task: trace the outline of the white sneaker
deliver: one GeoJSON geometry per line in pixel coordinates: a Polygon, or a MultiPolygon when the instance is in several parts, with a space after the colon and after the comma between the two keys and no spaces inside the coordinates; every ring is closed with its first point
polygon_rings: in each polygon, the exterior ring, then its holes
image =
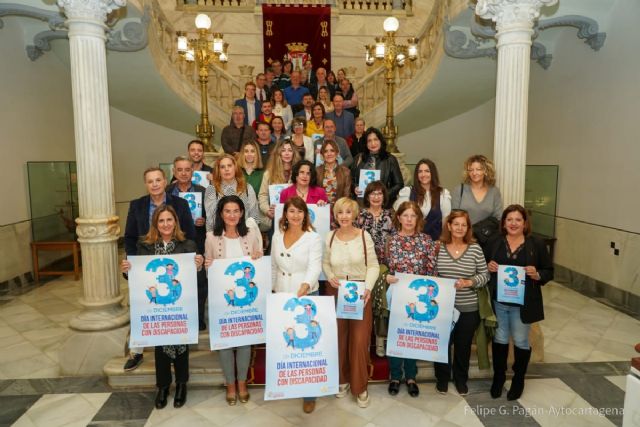
{"type": "Polygon", "coordinates": [[[360,393],[357,397],[357,403],[360,408],[366,408],[369,406],[370,402],[370,398],[368,394],[368,391],[365,390],[364,392],[360,393]]]}
{"type": "Polygon", "coordinates": [[[376,337],[376,352],[377,356],[382,357],[386,356],[385,355],[385,338],[383,337],[376,337]]]}
{"type": "Polygon", "coordinates": [[[345,397],[348,393],[350,389],[350,384],[348,383],[343,384],[339,385],[339,388],[338,393],[334,396],[337,398],[341,398],[345,397]]]}

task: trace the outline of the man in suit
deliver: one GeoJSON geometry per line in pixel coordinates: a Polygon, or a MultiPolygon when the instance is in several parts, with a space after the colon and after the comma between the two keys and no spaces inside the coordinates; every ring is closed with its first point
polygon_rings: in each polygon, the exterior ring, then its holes
{"type": "Polygon", "coordinates": [[[303,117],[308,123],[311,119],[312,115],[312,108],[315,101],[313,97],[309,92],[302,97],[302,102],[303,108],[294,115],[297,117],[303,117]]]}
{"type": "Polygon", "coordinates": [[[267,100],[271,100],[271,90],[267,83],[267,79],[265,73],[259,73],[256,77],[256,97],[261,103],[267,100]]]}
{"type": "MultiPolygon", "coordinates": [[[[206,237],[206,213],[203,207],[204,201],[205,187],[196,184],[192,184],[193,170],[193,162],[188,158],[183,156],[179,156],[174,159],[173,166],[173,173],[177,180],[166,188],[166,193],[175,197],[180,197],[180,193],[190,192],[191,193],[200,193],[201,217],[194,218],[195,226],[196,238],[195,242],[198,249],[198,253],[204,254],[204,245],[206,237]]],[[[199,328],[201,331],[206,329],[205,316],[205,304],[208,292],[208,286],[206,274],[206,270],[203,269],[197,273],[198,306],[199,328]]]]}
{"type": "MultiPolygon", "coordinates": [[[[157,167],[153,167],[146,169],[143,175],[148,195],[131,201],[126,222],[124,237],[125,252],[127,256],[137,254],[137,241],[148,233],[152,216],[156,209],[163,204],[171,205],[176,211],[181,228],[187,239],[197,241],[194,223],[187,201],[166,193],[166,177],[163,170],[157,167]]],[[[130,359],[124,364],[124,371],[130,371],[136,369],[143,361],[143,348],[130,348],[130,359]]]]}
{"type": "Polygon", "coordinates": [[[248,125],[252,124],[260,113],[261,109],[260,101],[257,100],[255,96],[256,94],[256,84],[250,81],[245,84],[245,97],[241,99],[236,100],[234,105],[242,107],[244,111],[244,124],[248,125]]]}

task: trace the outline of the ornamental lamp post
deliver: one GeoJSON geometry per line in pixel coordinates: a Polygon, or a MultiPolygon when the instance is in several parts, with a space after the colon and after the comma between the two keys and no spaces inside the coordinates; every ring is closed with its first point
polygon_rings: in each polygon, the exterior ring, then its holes
{"type": "Polygon", "coordinates": [[[371,45],[365,45],[365,62],[369,67],[378,61],[384,65],[385,69],[385,77],[387,88],[387,101],[386,122],[382,132],[387,141],[387,148],[389,152],[398,153],[396,142],[398,131],[397,127],[394,122],[394,110],[393,101],[395,86],[396,69],[405,65],[407,58],[411,61],[416,61],[418,54],[418,38],[412,37],[407,40],[408,45],[401,45],[396,43],[395,35],[399,27],[399,22],[397,18],[393,17],[388,17],[383,24],[383,28],[386,34],[385,36],[375,38],[375,44],[371,45]]]}
{"type": "Polygon", "coordinates": [[[207,91],[209,72],[209,66],[216,62],[223,64],[228,62],[228,43],[224,42],[222,33],[213,33],[210,31],[211,25],[211,20],[209,16],[205,14],[198,14],[195,19],[195,24],[197,31],[197,38],[193,39],[188,38],[187,32],[183,31],[177,31],[177,50],[181,57],[188,62],[195,62],[199,70],[199,79],[201,91],[201,110],[200,121],[196,126],[196,134],[203,142],[205,146],[205,150],[211,152],[216,152],[211,140],[215,131],[209,121],[208,106],[208,91],[207,91]]]}

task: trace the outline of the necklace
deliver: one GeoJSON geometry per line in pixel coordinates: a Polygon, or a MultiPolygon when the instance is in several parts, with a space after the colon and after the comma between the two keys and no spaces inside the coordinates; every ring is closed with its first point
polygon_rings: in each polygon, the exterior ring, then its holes
{"type": "Polygon", "coordinates": [[[306,192],[304,192],[300,191],[296,186],[296,191],[299,196],[304,200],[306,201],[306,199],[308,192],[308,188],[306,192]]]}

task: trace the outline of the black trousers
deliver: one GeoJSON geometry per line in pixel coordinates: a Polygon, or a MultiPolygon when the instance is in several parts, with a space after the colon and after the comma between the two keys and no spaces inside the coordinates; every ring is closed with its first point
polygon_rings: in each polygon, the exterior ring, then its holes
{"type": "Polygon", "coordinates": [[[459,384],[467,384],[469,365],[472,341],[476,330],[480,322],[479,310],[472,312],[462,312],[454,328],[451,333],[448,352],[449,363],[434,363],[434,370],[438,383],[445,383],[450,380],[452,371],[454,383],[459,384]],[[452,355],[451,345],[454,345],[453,360],[452,355]]]}
{"type": "Polygon", "coordinates": [[[205,268],[197,273],[197,282],[198,304],[198,313],[199,321],[203,322],[206,316],[205,308],[205,304],[208,297],[208,281],[205,268]]]}
{"type": "Polygon", "coordinates": [[[160,388],[169,387],[172,382],[171,364],[174,363],[175,377],[175,383],[187,383],[189,376],[189,350],[188,345],[185,352],[177,356],[175,360],[172,359],[164,353],[161,346],[155,346],[155,361],[156,383],[157,387],[160,388]]]}

